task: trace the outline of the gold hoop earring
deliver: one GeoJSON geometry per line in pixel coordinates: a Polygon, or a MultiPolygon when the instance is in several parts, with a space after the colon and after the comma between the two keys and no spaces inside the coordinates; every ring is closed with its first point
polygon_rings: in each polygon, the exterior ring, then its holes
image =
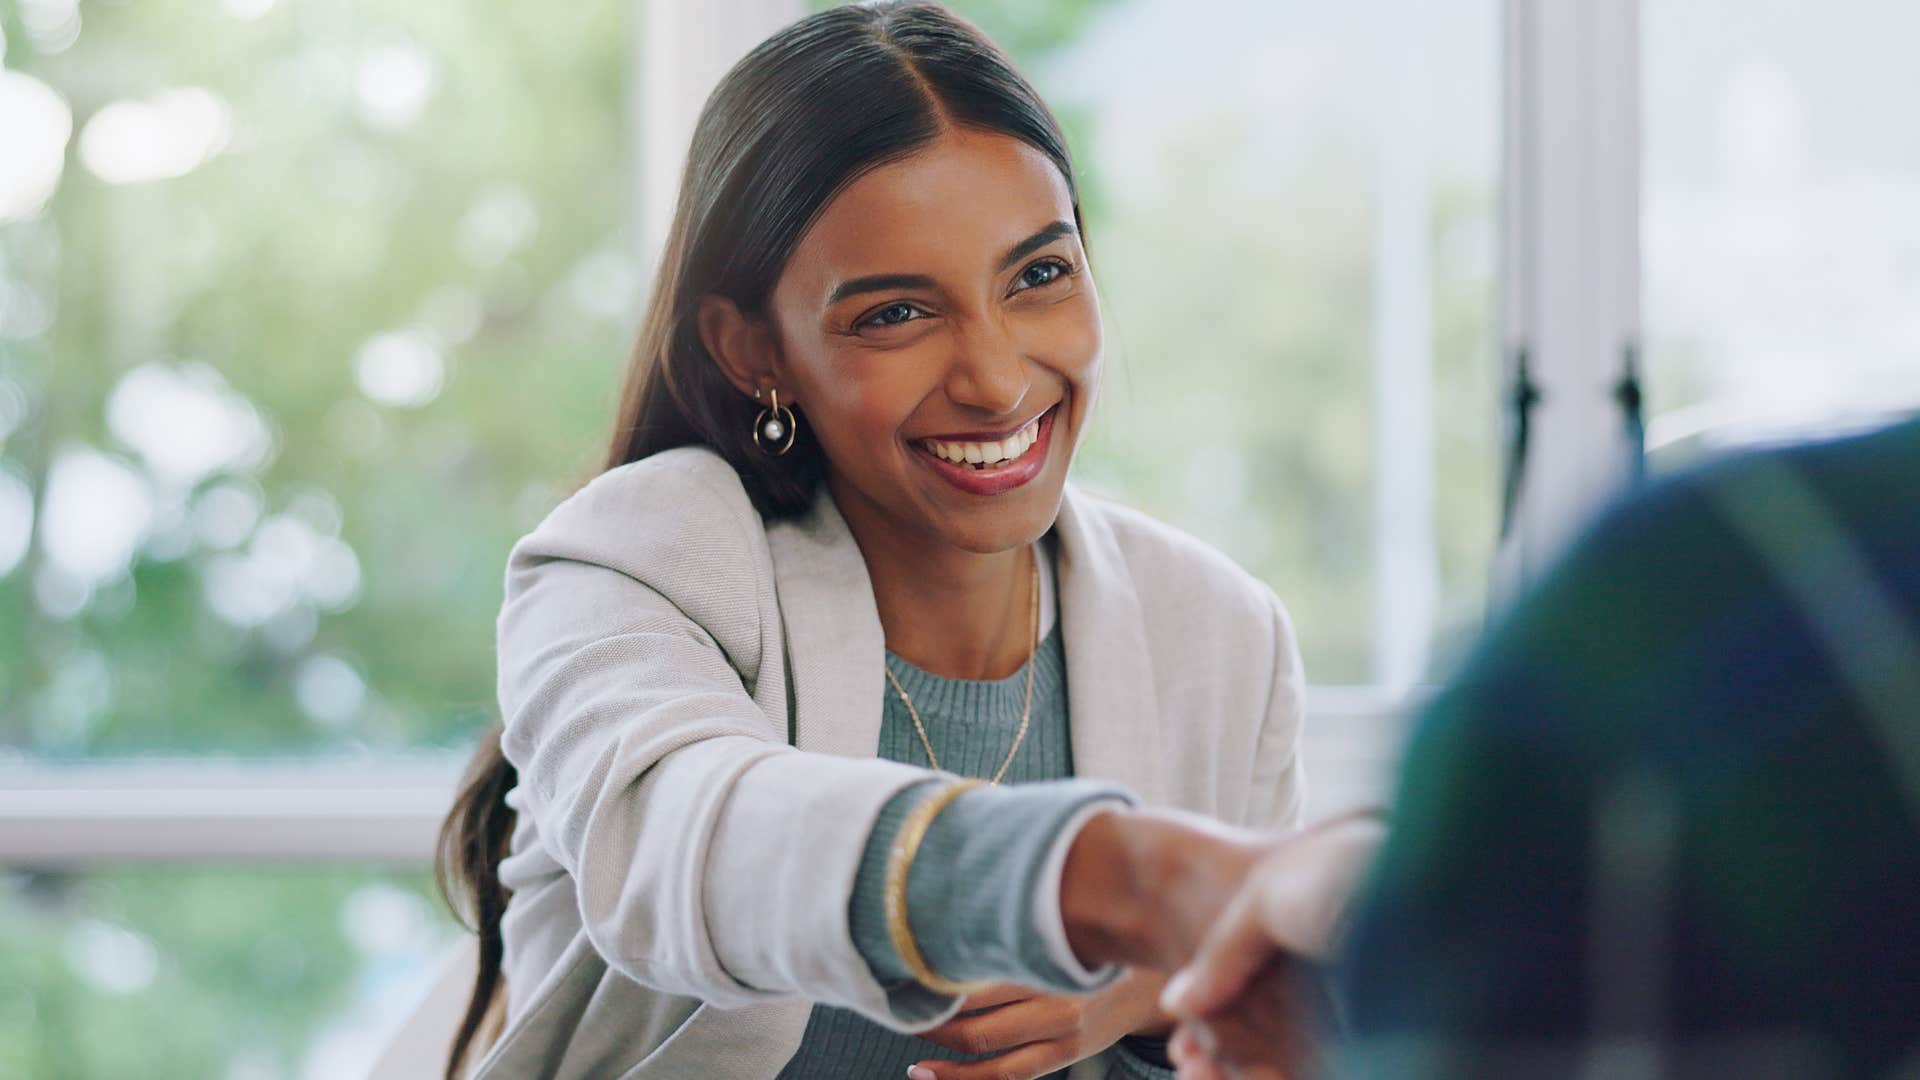
{"type": "MultiPolygon", "coordinates": [[[[792,410],[779,404],[777,389],[771,390],[771,406],[762,408],[754,420],[752,435],[753,441],[762,452],[773,457],[783,456],[792,448],[797,434],[797,424],[792,410]]],[[[755,400],[760,400],[761,392],[756,389],[755,400]]]]}

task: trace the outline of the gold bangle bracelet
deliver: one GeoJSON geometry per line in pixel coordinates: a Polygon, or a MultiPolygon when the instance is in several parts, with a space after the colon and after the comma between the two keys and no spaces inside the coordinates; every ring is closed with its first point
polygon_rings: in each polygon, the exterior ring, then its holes
{"type": "Polygon", "coordinates": [[[908,919],[908,881],[913,862],[934,818],[964,793],[986,786],[985,781],[962,778],[915,806],[903,823],[891,847],[886,872],[884,906],[889,938],[908,971],[917,982],[938,993],[959,997],[972,995],[993,985],[987,981],[963,982],[946,979],[931,970],[914,937],[908,919]]]}

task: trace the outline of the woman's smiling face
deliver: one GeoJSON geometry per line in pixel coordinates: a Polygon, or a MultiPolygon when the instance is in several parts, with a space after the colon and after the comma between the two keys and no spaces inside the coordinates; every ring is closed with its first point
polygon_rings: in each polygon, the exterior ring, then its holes
{"type": "Polygon", "coordinates": [[[1030,543],[1053,524],[1072,457],[1099,382],[1103,344],[1098,300],[1065,179],[1048,157],[1017,138],[952,127],[926,148],[864,174],[835,197],[799,243],[776,284],[768,307],[778,345],[773,377],[784,398],[797,403],[828,458],[830,487],[849,520],[886,519],[889,530],[983,554],[1030,543]]]}

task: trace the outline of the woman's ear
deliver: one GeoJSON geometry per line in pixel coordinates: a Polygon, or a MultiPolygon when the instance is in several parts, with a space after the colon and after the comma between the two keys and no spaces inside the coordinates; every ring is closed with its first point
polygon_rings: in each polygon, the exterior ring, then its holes
{"type": "Polygon", "coordinates": [[[709,293],[699,299],[696,312],[697,329],[703,346],[728,380],[745,395],[751,396],[775,379],[776,349],[771,331],[762,321],[748,316],[731,299],[709,293]]]}

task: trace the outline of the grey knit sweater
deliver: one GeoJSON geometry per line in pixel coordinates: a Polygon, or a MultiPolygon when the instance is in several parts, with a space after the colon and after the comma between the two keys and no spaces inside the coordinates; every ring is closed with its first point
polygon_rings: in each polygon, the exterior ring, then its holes
{"type": "MultiPolygon", "coordinates": [[[[1113,786],[1072,779],[1063,643],[1058,628],[1047,634],[1033,660],[1033,705],[1029,730],[1001,786],[968,793],[937,817],[917,856],[909,890],[910,924],[934,969],[957,978],[1022,976],[1017,981],[1059,993],[1100,987],[1118,972],[1088,973],[1063,969],[1052,957],[1033,917],[1033,890],[1060,830],[1091,802],[1124,797],[1113,786]]],[[[994,681],[950,679],[930,674],[889,653],[887,661],[917,707],[943,771],[990,778],[1013,746],[1021,715],[1028,670],[994,681]]],[[[975,1060],[921,1039],[891,1031],[848,1010],[818,1005],[811,1016],[801,1047],[780,1074],[780,1080],[828,1078],[900,1080],[909,1065],[927,1059],[975,1060]]],[[[929,783],[907,789],[888,804],[867,845],[849,915],[855,941],[882,982],[911,982],[886,933],[883,909],[885,855],[910,808],[942,786],[929,783]]],[[[885,758],[923,765],[929,764],[908,712],[892,686],[882,683],[886,697],[878,753],[885,758]]],[[[1154,1067],[1123,1043],[1118,1077],[1157,1080],[1173,1076],[1170,1070],[1154,1067]]]]}

